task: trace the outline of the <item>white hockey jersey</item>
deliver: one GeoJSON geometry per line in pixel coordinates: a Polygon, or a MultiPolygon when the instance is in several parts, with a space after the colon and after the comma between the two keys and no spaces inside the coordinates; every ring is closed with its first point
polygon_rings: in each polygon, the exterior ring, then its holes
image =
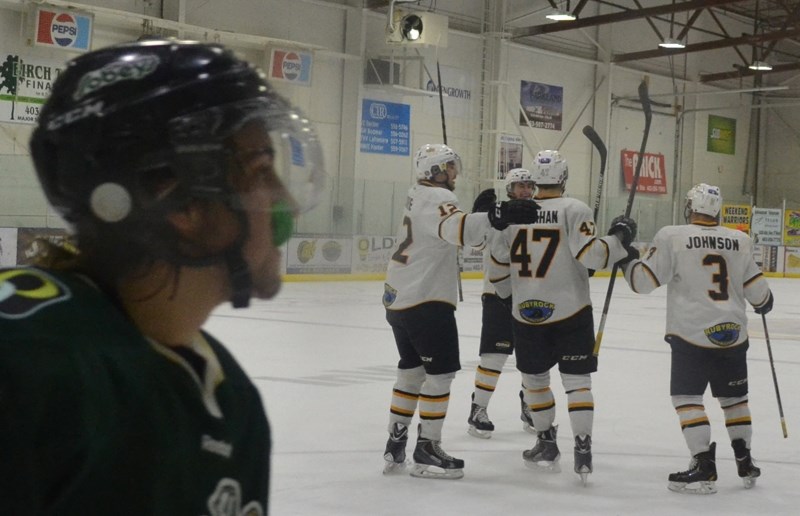
{"type": "Polygon", "coordinates": [[[642,260],[635,260],[626,265],[625,278],[633,291],[646,294],[662,285],[667,284],[667,303],[666,334],[676,336],[694,345],[709,348],[727,347],[743,343],[747,338],[746,300],[756,307],[763,305],[771,294],[768,285],[753,257],[752,240],[744,232],[716,225],[706,225],[697,222],[686,225],[665,227],[658,231],[651,247],[642,260]]]}
{"type": "Polygon", "coordinates": [[[398,240],[388,265],[383,303],[386,308],[392,310],[406,309],[425,302],[438,301],[456,305],[458,296],[458,267],[456,245],[477,247],[483,244],[490,225],[486,213],[467,214],[458,208],[458,200],[454,193],[447,189],[434,186],[424,181],[412,186],[409,191],[401,225],[397,234],[398,240]]]}
{"type": "Polygon", "coordinates": [[[559,197],[534,200],[541,206],[537,223],[529,225],[511,225],[492,241],[492,258],[489,264],[489,276],[500,297],[512,296],[512,309],[515,319],[525,324],[546,324],[566,319],[591,304],[587,269],[604,269],[628,255],[617,236],[597,237],[592,211],[586,204],[576,199],[559,197]]]}

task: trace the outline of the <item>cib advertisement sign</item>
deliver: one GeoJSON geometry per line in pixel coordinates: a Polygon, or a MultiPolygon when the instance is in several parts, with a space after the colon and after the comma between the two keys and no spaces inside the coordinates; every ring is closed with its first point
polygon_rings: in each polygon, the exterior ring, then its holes
{"type": "Polygon", "coordinates": [[[12,54],[0,54],[3,60],[0,70],[0,122],[9,122],[29,124],[35,124],[38,117],[40,108],[51,91],[53,83],[63,68],[64,61],[12,54]]]}
{"type": "MultiPolygon", "coordinates": [[[[645,153],[637,186],[637,192],[649,194],[667,194],[667,182],[666,175],[665,158],[663,154],[655,154],[645,153]]],[[[637,151],[629,150],[621,150],[621,160],[626,190],[631,190],[634,175],[640,155],[637,151]]]]}

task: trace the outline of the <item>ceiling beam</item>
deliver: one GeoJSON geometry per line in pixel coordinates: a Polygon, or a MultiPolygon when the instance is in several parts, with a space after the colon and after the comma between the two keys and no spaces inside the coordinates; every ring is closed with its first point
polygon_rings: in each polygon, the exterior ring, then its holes
{"type": "Polygon", "coordinates": [[[772,70],[755,71],[743,66],[737,66],[738,70],[731,72],[727,72],[708,74],[700,74],[700,83],[706,83],[729,79],[735,79],[743,77],[754,76],[758,74],[769,74],[796,70],[800,69],[800,63],[789,63],[783,64],[773,65],[772,70]]]}
{"type": "Polygon", "coordinates": [[[642,9],[635,9],[585,18],[572,21],[559,22],[514,29],[512,33],[512,39],[583,28],[617,22],[632,20],[697,9],[709,8],[739,2],[743,0],[690,0],[685,2],[668,4],[642,9]]]}
{"type": "Polygon", "coordinates": [[[658,48],[651,50],[619,54],[612,56],[611,62],[618,63],[660,57],[704,51],[729,47],[733,47],[739,45],[754,45],[762,42],[795,37],[800,36],[800,28],[796,28],[791,30],[774,32],[756,35],[746,35],[736,38],[725,38],[712,41],[690,44],[682,49],[666,49],[658,48]]]}

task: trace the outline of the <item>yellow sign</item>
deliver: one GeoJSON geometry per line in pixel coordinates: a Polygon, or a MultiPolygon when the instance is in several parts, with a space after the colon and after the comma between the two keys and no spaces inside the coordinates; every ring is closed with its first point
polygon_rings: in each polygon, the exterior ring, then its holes
{"type": "Polygon", "coordinates": [[[749,234],[750,230],[751,212],[751,206],[747,205],[723,205],[721,211],[721,225],[730,228],[739,230],[749,234]]]}

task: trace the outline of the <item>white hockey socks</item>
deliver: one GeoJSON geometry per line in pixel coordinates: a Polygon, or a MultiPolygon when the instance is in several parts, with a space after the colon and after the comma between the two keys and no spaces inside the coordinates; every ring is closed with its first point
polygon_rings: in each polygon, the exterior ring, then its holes
{"type": "Polygon", "coordinates": [[[390,418],[388,430],[391,434],[393,425],[396,421],[397,422],[409,427],[417,407],[418,400],[421,387],[425,380],[426,376],[423,366],[410,369],[397,369],[397,379],[393,388],[390,410],[390,418]]]}
{"type": "Polygon", "coordinates": [[[747,395],[740,397],[722,397],[718,399],[724,413],[726,427],[731,441],[738,439],[743,439],[748,449],[750,448],[752,433],[752,422],[747,395]]]}
{"type": "Polygon", "coordinates": [[[561,375],[564,388],[567,395],[568,409],[573,436],[592,436],[594,408],[593,394],[591,390],[592,379],[589,374],[580,375],[566,374],[562,373],[561,375]]]}
{"type": "Polygon", "coordinates": [[[539,431],[544,431],[550,429],[554,423],[556,411],[554,396],[550,388],[550,371],[544,373],[535,375],[522,373],[522,382],[524,389],[524,400],[531,411],[535,428],[539,431]]]}
{"type": "Polygon", "coordinates": [[[419,398],[420,431],[419,437],[435,441],[441,441],[441,433],[449,402],[450,394],[450,386],[455,376],[455,372],[436,375],[427,375],[420,391],[419,398]]]}
{"type": "Polygon", "coordinates": [[[671,397],[673,405],[679,418],[683,435],[692,456],[708,451],[710,442],[711,434],[709,421],[703,403],[703,399],[702,395],[680,395],[671,397]]]}
{"type": "Polygon", "coordinates": [[[486,353],[480,356],[480,363],[476,369],[473,403],[485,408],[488,406],[491,397],[494,392],[503,368],[509,356],[505,354],[491,353],[486,353]]]}

